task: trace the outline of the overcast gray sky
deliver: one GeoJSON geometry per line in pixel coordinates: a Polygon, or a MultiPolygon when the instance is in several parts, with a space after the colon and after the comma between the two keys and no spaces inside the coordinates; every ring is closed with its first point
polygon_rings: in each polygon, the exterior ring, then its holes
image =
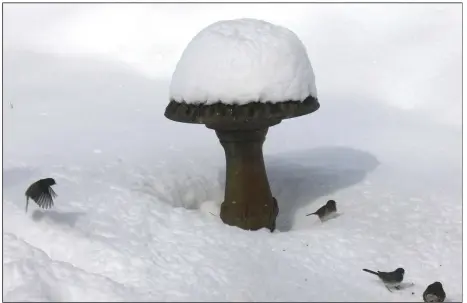
{"type": "Polygon", "coordinates": [[[247,17],[261,19],[288,27],[300,37],[306,46],[316,75],[318,94],[324,93],[364,95],[400,108],[417,110],[450,124],[461,125],[461,57],[461,33],[462,17],[460,5],[437,4],[205,4],[4,4],[4,50],[22,49],[48,53],[79,54],[93,54],[124,62],[150,77],[170,77],[183,50],[192,37],[204,27],[218,20],[247,17]]]}

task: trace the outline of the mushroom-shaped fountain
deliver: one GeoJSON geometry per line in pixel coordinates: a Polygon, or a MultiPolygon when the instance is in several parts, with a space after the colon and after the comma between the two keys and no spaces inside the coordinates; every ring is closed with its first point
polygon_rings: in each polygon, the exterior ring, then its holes
{"type": "Polygon", "coordinates": [[[276,199],[272,195],[264,164],[262,148],[269,127],[276,125],[284,119],[296,117],[314,112],[319,108],[314,75],[305,47],[298,37],[289,29],[260,20],[250,19],[237,19],[217,22],[206,27],[193,38],[184,51],[175,69],[170,86],[170,102],[165,111],[166,118],[179,122],[204,124],[209,128],[215,130],[226,155],[226,172],[225,197],[221,207],[220,217],[224,223],[248,230],[257,230],[262,228],[275,229],[275,221],[279,211],[276,199]]]}

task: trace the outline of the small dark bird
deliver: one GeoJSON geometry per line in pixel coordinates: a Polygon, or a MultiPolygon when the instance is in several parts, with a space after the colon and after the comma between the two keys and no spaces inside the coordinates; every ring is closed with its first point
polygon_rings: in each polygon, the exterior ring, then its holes
{"type": "Polygon", "coordinates": [[[329,200],[326,204],[319,208],[316,212],[308,214],[305,216],[316,215],[317,215],[321,221],[325,220],[326,219],[331,215],[336,213],[337,211],[336,202],[333,200],[329,200]]]}
{"type": "Polygon", "coordinates": [[[437,281],[429,285],[423,294],[423,298],[424,302],[428,302],[435,303],[444,302],[446,296],[445,292],[441,283],[437,281]]]}
{"type": "Polygon", "coordinates": [[[29,186],[25,193],[26,197],[26,211],[27,213],[29,198],[35,201],[36,204],[42,208],[45,209],[51,208],[53,205],[53,200],[57,195],[50,186],[57,184],[53,178],[44,178],[46,179],[41,179],[35,182],[29,186]]]}
{"type": "Polygon", "coordinates": [[[395,271],[391,272],[385,272],[377,271],[377,272],[366,269],[363,269],[363,271],[376,275],[382,280],[388,290],[391,291],[390,288],[394,288],[399,289],[400,284],[403,280],[405,272],[406,271],[402,268],[397,268],[395,271]]]}

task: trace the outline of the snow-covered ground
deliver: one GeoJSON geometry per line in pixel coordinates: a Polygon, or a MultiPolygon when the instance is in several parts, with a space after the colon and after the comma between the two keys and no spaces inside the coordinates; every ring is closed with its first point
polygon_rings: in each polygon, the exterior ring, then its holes
{"type": "MultiPolygon", "coordinates": [[[[442,124],[416,110],[404,110],[378,101],[402,84],[385,73],[387,87],[379,92],[370,84],[350,90],[332,86],[333,76],[323,68],[333,62],[311,57],[319,65],[315,71],[321,109],[310,115],[285,121],[270,129],[264,148],[266,164],[272,190],[279,203],[278,230],[272,233],[265,230],[250,232],[224,225],[217,216],[223,193],[225,161],[222,149],[214,132],[202,126],[171,122],[163,116],[169,93],[169,79],[152,79],[124,64],[94,56],[68,56],[19,51],[4,53],[3,151],[3,300],[11,301],[311,301],[419,301],[427,285],[435,281],[442,281],[449,301],[462,301],[462,235],[461,135],[460,120],[442,124]],[[44,212],[32,202],[26,215],[24,191],[30,183],[42,177],[53,177],[58,182],[54,189],[58,195],[53,209],[44,212]],[[392,270],[405,267],[407,288],[391,293],[374,277],[361,269],[392,270]],[[317,218],[304,216],[332,198],[336,200],[340,216],[321,224],[317,218]]],[[[415,76],[414,83],[439,96],[453,96],[445,87],[429,85],[433,74],[415,76]]],[[[452,111],[460,110],[461,102],[451,99],[445,101],[452,111]]],[[[440,78],[452,75],[449,69],[435,67],[440,78]]],[[[392,92],[392,96],[406,94],[415,99],[414,91],[392,92]]],[[[367,63],[364,58],[352,64],[363,67],[367,63]]]]}

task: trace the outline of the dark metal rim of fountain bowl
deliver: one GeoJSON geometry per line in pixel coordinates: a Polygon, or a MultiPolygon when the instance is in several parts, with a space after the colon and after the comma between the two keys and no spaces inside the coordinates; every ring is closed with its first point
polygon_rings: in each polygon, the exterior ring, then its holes
{"type": "Polygon", "coordinates": [[[179,122],[187,123],[206,124],[209,128],[209,125],[246,124],[269,124],[273,125],[278,123],[283,119],[293,118],[311,113],[319,109],[320,105],[317,98],[310,96],[302,101],[286,101],[277,103],[267,102],[253,102],[242,105],[232,104],[224,104],[220,102],[213,104],[207,105],[200,103],[187,104],[186,102],[179,102],[171,100],[165,111],[165,117],[171,120],[179,122]]]}

